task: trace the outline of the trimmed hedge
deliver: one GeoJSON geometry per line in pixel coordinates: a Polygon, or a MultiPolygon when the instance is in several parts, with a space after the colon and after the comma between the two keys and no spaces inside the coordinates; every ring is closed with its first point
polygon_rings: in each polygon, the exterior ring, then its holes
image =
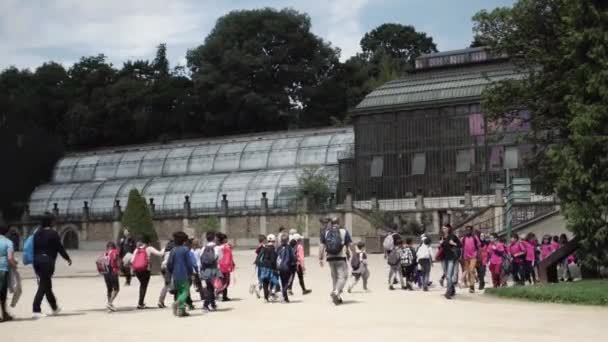
{"type": "Polygon", "coordinates": [[[608,280],[583,280],[575,282],[528,286],[519,286],[500,288],[490,288],[486,289],[485,293],[491,295],[504,298],[517,299],[523,299],[536,302],[541,302],[588,305],[595,305],[608,306],[608,280]]]}
{"type": "Polygon", "coordinates": [[[136,189],[132,189],[129,194],[128,202],[122,218],[122,223],[123,229],[128,228],[133,238],[144,241],[150,244],[154,244],[158,241],[158,237],[153,225],[151,214],[145,200],[136,189]]]}

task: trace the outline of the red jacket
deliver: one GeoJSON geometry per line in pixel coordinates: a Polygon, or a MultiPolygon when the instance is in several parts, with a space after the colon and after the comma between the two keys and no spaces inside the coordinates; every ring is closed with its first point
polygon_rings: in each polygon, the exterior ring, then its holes
{"type": "Polygon", "coordinates": [[[118,249],[113,249],[108,252],[106,252],[106,254],[108,258],[109,263],[112,269],[112,273],[114,274],[118,274],[119,272],[120,266],[119,253],[118,249]]]}
{"type": "Polygon", "coordinates": [[[232,250],[232,246],[228,243],[227,243],[222,246],[223,250],[223,253],[222,258],[219,262],[219,268],[222,273],[230,273],[234,271],[235,267],[235,265],[232,250]]]}

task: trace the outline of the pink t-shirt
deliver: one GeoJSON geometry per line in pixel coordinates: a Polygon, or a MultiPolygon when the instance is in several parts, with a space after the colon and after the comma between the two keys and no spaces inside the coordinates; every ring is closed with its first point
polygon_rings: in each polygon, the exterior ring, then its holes
{"type": "Polygon", "coordinates": [[[462,241],[464,252],[464,258],[467,259],[473,259],[477,258],[478,251],[476,246],[480,246],[478,242],[476,242],[476,237],[472,236],[465,236],[462,241]]]}
{"type": "Polygon", "coordinates": [[[553,247],[553,252],[554,252],[558,249],[560,248],[560,244],[556,242],[552,241],[551,243],[552,249],[553,247]]]}
{"type": "Polygon", "coordinates": [[[541,260],[543,260],[547,258],[550,254],[554,252],[554,249],[553,244],[543,244],[541,247],[541,260]]]}
{"type": "Polygon", "coordinates": [[[520,256],[515,256],[523,252],[526,254],[526,250],[521,241],[517,241],[512,243],[509,247],[509,251],[510,255],[514,258],[513,262],[517,263],[521,263],[523,262],[525,258],[523,258],[520,256]]]}
{"type": "Polygon", "coordinates": [[[535,245],[533,242],[525,241],[524,243],[526,250],[526,261],[534,261],[535,259],[535,245]]]}
{"type": "Polygon", "coordinates": [[[491,243],[488,247],[488,251],[490,258],[490,264],[495,265],[497,265],[502,264],[503,256],[505,252],[505,245],[499,242],[493,242],[495,243],[491,243]]]}

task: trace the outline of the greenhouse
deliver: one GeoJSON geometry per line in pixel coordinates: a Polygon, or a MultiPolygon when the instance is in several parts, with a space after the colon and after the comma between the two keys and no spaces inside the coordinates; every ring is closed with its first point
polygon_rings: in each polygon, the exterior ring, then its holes
{"type": "Polygon", "coordinates": [[[45,184],[35,189],[30,199],[30,214],[37,215],[52,210],[56,204],[60,215],[79,215],[86,201],[92,213],[111,212],[116,200],[125,205],[130,189],[137,189],[160,210],[178,210],[183,207],[185,196],[189,196],[192,210],[219,208],[223,195],[227,195],[231,207],[248,208],[260,206],[260,199],[265,191],[270,207],[281,208],[294,199],[299,176],[308,168],[314,168],[314,172],[327,174],[334,189],[337,182],[338,153],[347,150],[355,142],[352,128],[311,130],[183,142],[160,145],[125,147],[68,155],[57,163],[51,183],[45,184]]]}

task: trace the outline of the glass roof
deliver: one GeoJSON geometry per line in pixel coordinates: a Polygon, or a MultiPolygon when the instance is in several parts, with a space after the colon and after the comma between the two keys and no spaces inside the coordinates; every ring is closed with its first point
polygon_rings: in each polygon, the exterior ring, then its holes
{"type": "MultiPolygon", "coordinates": [[[[56,202],[61,214],[80,214],[86,200],[92,212],[110,212],[116,200],[119,200],[124,210],[131,189],[137,189],[145,196],[147,203],[152,197],[157,209],[182,209],[186,195],[190,197],[192,209],[221,207],[222,194],[227,194],[230,207],[247,208],[259,207],[262,192],[266,192],[270,206],[280,206],[284,201],[294,199],[299,176],[302,172],[302,168],[250,171],[246,172],[218,173],[193,176],[176,176],[124,179],[65,184],[61,183],[47,184],[37,188],[30,197],[30,210],[32,215],[39,215],[52,209],[56,202]]],[[[329,176],[334,186],[337,181],[338,166],[332,165],[319,168],[317,172],[324,172],[329,176]]]]}
{"type": "Polygon", "coordinates": [[[353,143],[354,139],[352,128],[314,131],[296,131],[292,133],[253,136],[231,140],[222,140],[142,147],[113,152],[87,153],[65,157],[57,163],[54,172],[53,183],[65,183],[148,177],[179,176],[245,171],[330,165],[337,164],[337,153],[353,143]]]}

